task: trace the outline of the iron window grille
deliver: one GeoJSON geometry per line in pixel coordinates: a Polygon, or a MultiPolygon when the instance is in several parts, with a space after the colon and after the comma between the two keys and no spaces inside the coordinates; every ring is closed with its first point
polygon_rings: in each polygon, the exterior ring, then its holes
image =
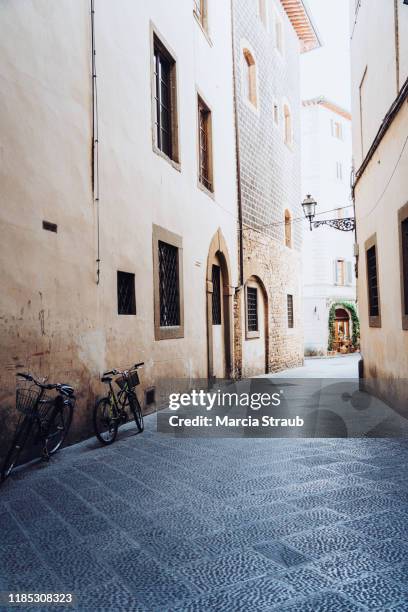
{"type": "Polygon", "coordinates": [[[253,287],[247,287],[247,328],[249,332],[255,332],[259,331],[258,326],[258,293],[257,288],[253,287]]]}
{"type": "Polygon", "coordinates": [[[287,307],[288,327],[290,329],[294,328],[294,316],[293,299],[293,295],[288,294],[287,297],[287,307]]]}
{"type": "Polygon", "coordinates": [[[403,285],[404,307],[404,314],[408,316],[408,218],[401,222],[402,263],[402,279],[403,285]]]}
{"type": "Polygon", "coordinates": [[[172,70],[174,66],[174,62],[168,55],[163,48],[160,42],[155,37],[154,44],[154,71],[155,93],[156,116],[155,118],[157,147],[170,158],[173,158],[173,140],[172,115],[173,111],[172,104],[172,70]]]}
{"type": "Polygon", "coordinates": [[[374,245],[366,251],[367,264],[367,277],[368,285],[369,307],[369,317],[375,317],[379,316],[379,303],[378,286],[377,265],[376,246],[374,245]]]}
{"type": "Polygon", "coordinates": [[[213,325],[221,325],[222,321],[221,312],[221,275],[220,266],[216,265],[212,265],[212,281],[213,285],[212,302],[212,321],[213,325]]]}
{"type": "Polygon", "coordinates": [[[201,99],[198,98],[199,130],[199,182],[206,187],[209,191],[213,191],[211,161],[211,112],[201,99]]]}
{"type": "Polygon", "coordinates": [[[118,311],[118,315],[136,315],[135,283],[135,275],[132,273],[117,271],[117,289],[118,311]]]}
{"type": "Polygon", "coordinates": [[[159,279],[160,313],[160,326],[165,327],[176,326],[180,326],[180,302],[179,279],[178,248],[165,242],[158,241],[159,259],[159,279]]]}

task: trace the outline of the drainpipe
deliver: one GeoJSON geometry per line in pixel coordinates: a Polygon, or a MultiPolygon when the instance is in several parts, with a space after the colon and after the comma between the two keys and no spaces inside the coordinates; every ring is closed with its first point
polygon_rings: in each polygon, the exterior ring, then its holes
{"type": "Polygon", "coordinates": [[[236,70],[235,55],[234,17],[234,0],[231,0],[231,23],[232,45],[232,56],[233,78],[233,96],[235,137],[236,151],[236,165],[237,187],[238,222],[239,240],[239,285],[238,290],[244,285],[244,277],[243,262],[244,258],[243,253],[243,226],[242,203],[241,182],[240,159],[240,149],[239,128],[237,106],[236,70]]]}

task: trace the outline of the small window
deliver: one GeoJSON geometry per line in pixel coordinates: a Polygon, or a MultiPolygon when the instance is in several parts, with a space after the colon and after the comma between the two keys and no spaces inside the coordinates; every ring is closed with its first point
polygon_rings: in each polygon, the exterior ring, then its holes
{"type": "Polygon", "coordinates": [[[199,182],[207,189],[212,192],[213,191],[212,164],[212,145],[211,112],[200,97],[198,97],[198,124],[199,132],[198,136],[199,142],[199,182]]]}
{"type": "Polygon", "coordinates": [[[117,290],[118,312],[119,315],[136,315],[135,283],[135,275],[132,273],[117,271],[117,290]]]}
{"type": "Polygon", "coordinates": [[[282,54],[283,52],[283,25],[281,20],[279,16],[277,14],[275,17],[275,45],[277,50],[282,54]]]}
{"type": "Polygon", "coordinates": [[[379,295],[378,274],[377,249],[375,239],[372,239],[366,243],[366,255],[367,277],[368,300],[369,320],[369,325],[375,327],[380,327],[380,302],[379,295]]]}
{"type": "Polygon", "coordinates": [[[180,326],[180,307],[179,284],[178,255],[178,250],[176,246],[159,241],[158,245],[159,251],[159,277],[160,299],[160,326],[165,327],[176,326],[180,326]]]}
{"type": "Polygon", "coordinates": [[[288,294],[287,297],[287,307],[288,327],[290,329],[294,328],[294,316],[293,299],[293,295],[288,294]]]}
{"type": "Polygon", "coordinates": [[[336,162],[336,176],[337,180],[342,181],[343,179],[343,167],[341,162],[336,162]]]}
{"type": "Polygon", "coordinates": [[[174,60],[156,36],[154,36],[154,77],[155,127],[155,143],[158,149],[171,159],[178,162],[178,152],[176,106],[176,65],[174,60]]]}
{"type": "Polygon", "coordinates": [[[247,49],[243,49],[243,68],[244,72],[243,77],[245,98],[254,106],[257,107],[257,91],[256,70],[256,66],[255,61],[251,53],[247,49]]]}
{"type": "Polygon", "coordinates": [[[262,23],[266,28],[267,26],[267,13],[266,0],[258,0],[258,4],[259,16],[262,23]]]}
{"type": "Polygon", "coordinates": [[[345,261],[341,259],[337,259],[335,263],[335,284],[343,286],[344,284],[345,286],[345,261]]]}
{"type": "Polygon", "coordinates": [[[247,286],[247,328],[248,332],[259,332],[258,321],[258,291],[256,287],[247,286]]]}
{"type": "Polygon", "coordinates": [[[213,285],[212,302],[212,321],[213,325],[221,325],[222,321],[221,308],[221,273],[220,266],[216,265],[212,265],[212,281],[213,285]]]}
{"type": "Polygon", "coordinates": [[[274,124],[277,126],[279,123],[279,107],[277,102],[275,102],[273,106],[273,116],[274,124]]]}
{"type": "Polygon", "coordinates": [[[343,136],[342,128],[342,124],[339,122],[332,120],[331,123],[331,130],[332,136],[338,139],[342,140],[343,136]]]}
{"type": "Polygon", "coordinates": [[[286,247],[291,248],[292,248],[292,218],[291,214],[289,210],[286,210],[285,213],[285,243],[286,247]]]}
{"type": "Polygon", "coordinates": [[[207,30],[207,0],[194,0],[194,13],[196,16],[199,22],[204,29],[207,30]]]}
{"type": "Polygon", "coordinates": [[[284,136],[286,145],[291,146],[293,138],[292,133],[292,122],[291,113],[289,108],[287,104],[286,106],[285,104],[284,109],[285,131],[284,136]]]}

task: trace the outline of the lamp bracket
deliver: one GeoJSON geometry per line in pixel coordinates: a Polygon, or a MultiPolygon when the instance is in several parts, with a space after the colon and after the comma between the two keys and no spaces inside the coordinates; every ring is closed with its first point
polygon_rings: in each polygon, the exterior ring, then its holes
{"type": "Polygon", "coordinates": [[[315,221],[313,223],[313,228],[317,228],[323,225],[326,225],[338,230],[343,231],[353,231],[355,228],[355,217],[347,217],[349,218],[338,219],[334,219],[315,221]]]}

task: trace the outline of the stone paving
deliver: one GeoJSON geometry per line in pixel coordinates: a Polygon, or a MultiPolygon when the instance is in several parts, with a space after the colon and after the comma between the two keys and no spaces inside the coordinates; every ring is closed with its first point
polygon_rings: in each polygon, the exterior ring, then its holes
{"type": "MultiPolygon", "coordinates": [[[[408,442],[403,440],[359,439],[180,439],[157,434],[155,414],[147,418],[145,433],[135,436],[133,426],[120,431],[116,444],[101,449],[92,439],[60,452],[51,463],[26,467],[0,489],[0,592],[75,592],[77,599],[75,609],[83,611],[203,611],[356,612],[360,610],[408,611],[408,442]]],[[[24,610],[55,609],[42,606],[19,608],[24,610]]]]}

